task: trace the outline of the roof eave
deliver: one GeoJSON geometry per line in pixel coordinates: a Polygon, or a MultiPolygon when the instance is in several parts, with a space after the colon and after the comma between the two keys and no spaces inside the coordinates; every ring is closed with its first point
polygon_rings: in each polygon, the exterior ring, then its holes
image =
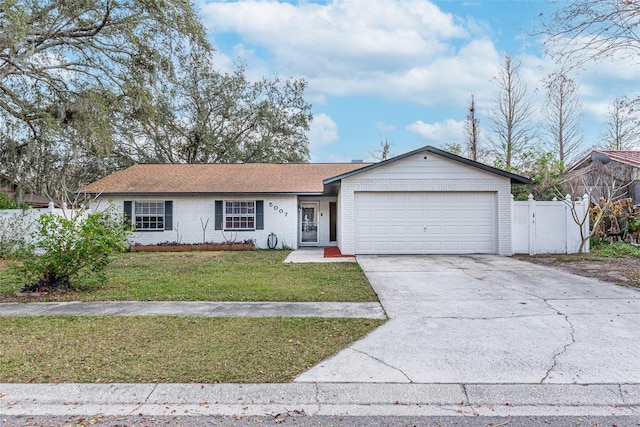
{"type": "Polygon", "coordinates": [[[211,192],[177,192],[172,192],[79,192],[79,194],[83,194],[102,197],[113,197],[158,196],[199,196],[222,195],[239,195],[243,196],[252,195],[280,195],[303,196],[311,195],[315,196],[325,194],[322,192],[246,192],[223,192],[219,191],[211,192]]]}
{"type": "Polygon", "coordinates": [[[442,156],[451,160],[457,161],[495,174],[510,178],[511,185],[526,184],[532,184],[533,180],[525,177],[492,167],[436,148],[431,146],[426,146],[407,153],[376,163],[367,166],[341,175],[323,180],[325,186],[357,174],[412,156],[424,152],[428,152],[442,156]]]}

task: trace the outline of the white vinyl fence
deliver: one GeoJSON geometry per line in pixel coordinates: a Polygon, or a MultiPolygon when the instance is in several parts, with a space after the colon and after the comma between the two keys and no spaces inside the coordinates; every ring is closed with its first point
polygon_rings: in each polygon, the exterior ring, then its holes
{"type": "Polygon", "coordinates": [[[79,214],[86,215],[86,212],[70,209],[65,205],[61,208],[55,208],[52,202],[48,208],[22,210],[20,209],[0,210],[0,255],[8,249],[2,246],[13,247],[16,241],[22,239],[28,242],[30,241],[30,235],[37,220],[42,215],[51,213],[71,219],[79,214]]]}
{"type": "Polygon", "coordinates": [[[66,206],[66,204],[61,208],[56,208],[51,202],[47,208],[31,208],[26,210],[18,209],[14,209],[0,210],[0,219],[5,220],[19,215],[23,215],[33,221],[40,217],[43,214],[53,213],[67,218],[71,218],[78,213],[78,210],[71,209],[66,206]]]}
{"type": "MultiPolygon", "coordinates": [[[[589,220],[588,216],[589,200],[587,196],[573,200],[569,194],[564,200],[544,201],[537,201],[530,195],[527,201],[514,201],[512,211],[512,246],[514,253],[531,255],[547,253],[577,253],[581,242],[580,227],[573,217],[572,206],[574,207],[576,216],[581,220],[587,216],[582,228],[585,236],[589,235],[589,220]]],[[[585,253],[589,251],[589,242],[587,241],[584,248],[585,253]]]]}

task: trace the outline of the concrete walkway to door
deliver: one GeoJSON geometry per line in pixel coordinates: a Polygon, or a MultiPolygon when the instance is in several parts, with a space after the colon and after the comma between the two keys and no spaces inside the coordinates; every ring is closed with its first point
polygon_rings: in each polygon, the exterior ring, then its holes
{"type": "Polygon", "coordinates": [[[297,382],[368,382],[484,384],[638,384],[640,378],[640,292],[506,257],[480,255],[476,256],[359,256],[358,261],[378,295],[390,319],[385,325],[299,376],[297,382]]]}

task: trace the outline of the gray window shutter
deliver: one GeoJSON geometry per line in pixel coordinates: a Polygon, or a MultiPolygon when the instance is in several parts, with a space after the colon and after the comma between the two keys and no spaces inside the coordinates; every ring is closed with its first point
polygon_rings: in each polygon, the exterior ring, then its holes
{"type": "Polygon", "coordinates": [[[132,225],[133,224],[132,217],[132,201],[124,201],[124,205],[123,209],[124,213],[125,221],[127,224],[132,225]]]}
{"type": "Polygon", "coordinates": [[[223,208],[223,201],[221,200],[216,200],[215,203],[215,230],[222,230],[223,228],[223,219],[224,215],[223,208]]]}
{"type": "Polygon", "coordinates": [[[264,202],[261,200],[257,200],[255,205],[256,209],[256,229],[259,230],[263,230],[264,228],[264,202]]]}
{"type": "Polygon", "coordinates": [[[165,201],[164,206],[165,215],[164,222],[165,227],[163,228],[166,230],[172,230],[173,214],[173,202],[171,201],[165,201]]]}

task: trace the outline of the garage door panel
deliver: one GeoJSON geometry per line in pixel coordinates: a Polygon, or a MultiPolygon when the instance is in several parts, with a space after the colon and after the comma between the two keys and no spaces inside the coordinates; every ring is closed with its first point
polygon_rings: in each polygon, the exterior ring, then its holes
{"type": "Polygon", "coordinates": [[[388,220],[391,218],[391,214],[389,211],[385,210],[375,210],[374,213],[373,218],[377,220],[388,220]]]}
{"type": "Polygon", "coordinates": [[[401,210],[393,210],[391,213],[391,219],[394,221],[398,221],[403,220],[410,219],[410,212],[405,211],[401,210]]]}
{"type": "Polygon", "coordinates": [[[392,193],[356,192],[356,253],[413,253],[417,254],[458,253],[496,253],[496,194],[489,192],[462,192],[456,193],[434,192],[398,192],[392,193]]]}

